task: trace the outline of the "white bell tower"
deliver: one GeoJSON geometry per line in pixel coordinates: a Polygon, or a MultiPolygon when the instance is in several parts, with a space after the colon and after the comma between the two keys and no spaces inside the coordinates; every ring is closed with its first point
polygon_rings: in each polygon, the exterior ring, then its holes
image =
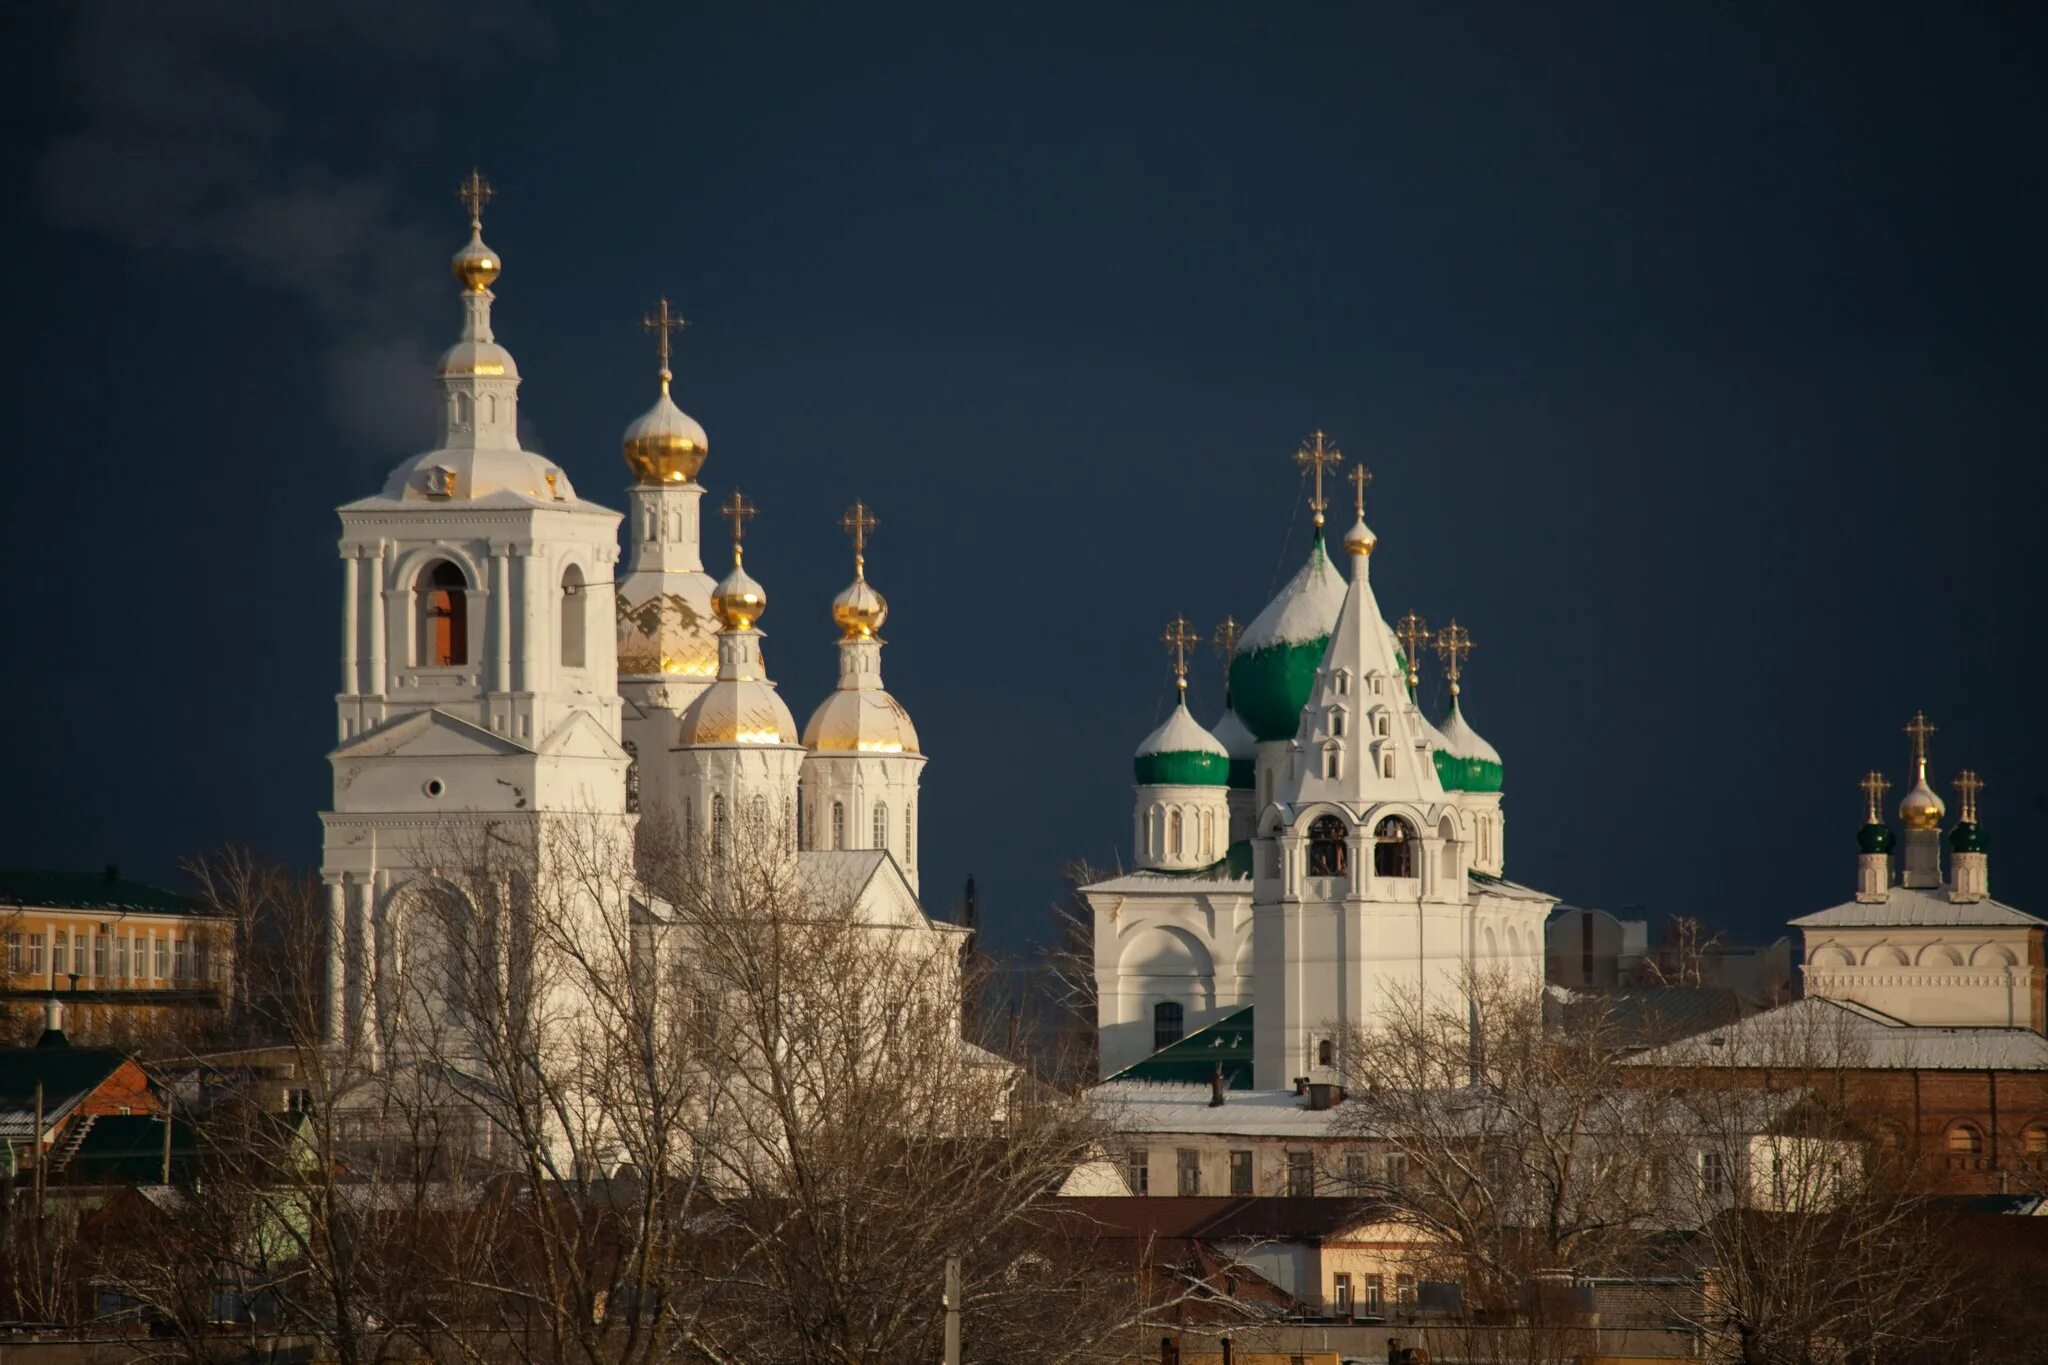
{"type": "Polygon", "coordinates": [[[324,814],[323,878],[328,889],[328,1033],[331,1041],[362,1044],[374,1052],[395,1045],[406,949],[402,894],[419,869],[444,852],[452,830],[486,824],[536,826],[552,814],[593,816],[629,833],[616,675],[613,581],[619,514],[578,497],[563,469],[519,445],[516,431],[517,366],[492,334],[491,309],[501,262],[481,239],[480,216],[490,188],[474,171],[461,192],[470,213],[471,240],[452,260],[464,308],[464,332],[437,366],[444,411],[441,444],[400,464],[378,494],[341,507],[343,579],[342,659],[332,808],[324,814]]]}

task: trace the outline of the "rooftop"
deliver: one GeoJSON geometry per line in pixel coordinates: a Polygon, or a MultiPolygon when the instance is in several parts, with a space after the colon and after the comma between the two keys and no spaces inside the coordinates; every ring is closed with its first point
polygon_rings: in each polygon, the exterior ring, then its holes
{"type": "Polygon", "coordinates": [[[1291,1090],[1229,1090],[1225,1104],[1212,1107],[1210,1085],[1180,1082],[1112,1079],[1096,1086],[1088,1093],[1101,1118],[1120,1134],[1142,1132],[1219,1135],[1320,1137],[1330,1134],[1341,1107],[1322,1110],[1309,1109],[1307,1099],[1291,1090]]]}
{"type": "Polygon", "coordinates": [[[111,867],[102,872],[36,869],[0,869],[0,907],[71,909],[114,913],[203,914],[199,904],[190,897],[158,887],[122,878],[111,867]]]}
{"type": "Polygon", "coordinates": [[[1912,926],[2033,927],[2048,925],[2048,921],[1988,898],[1976,901],[1952,902],[1944,890],[1894,887],[1883,902],[1847,902],[1788,922],[1797,928],[1901,927],[1912,926]]]}
{"type": "Polygon", "coordinates": [[[2026,1028],[1915,1026],[1859,1003],[1810,995],[1794,1003],[1754,1015],[1732,1025],[1691,1036],[1627,1059],[1634,1065],[1741,1068],[1810,1066],[1858,1069],[2048,1071],[2048,1037],[2026,1028]]]}

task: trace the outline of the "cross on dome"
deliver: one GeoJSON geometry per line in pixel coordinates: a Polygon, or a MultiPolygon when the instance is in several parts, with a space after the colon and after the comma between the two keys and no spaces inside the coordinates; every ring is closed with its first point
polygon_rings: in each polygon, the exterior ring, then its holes
{"type": "Polygon", "coordinates": [[[642,321],[642,329],[655,335],[662,387],[665,393],[671,379],[671,334],[679,332],[690,325],[688,321],[672,311],[670,301],[665,297],[660,297],[656,306],[642,321]]]}
{"type": "Polygon", "coordinates": [[[1435,634],[1434,648],[1444,663],[1445,672],[1453,697],[1459,695],[1463,662],[1474,647],[1470,635],[1455,619],[1435,634]]]}
{"type": "Polygon", "coordinates": [[[1927,720],[1923,711],[1917,711],[1912,720],[1901,730],[1912,739],[1913,756],[1916,763],[1924,765],[1928,756],[1928,740],[1931,735],[1938,732],[1938,727],[1927,720]]]}
{"type": "Polygon", "coordinates": [[[482,209],[495,195],[494,189],[478,169],[474,168],[458,187],[456,194],[469,213],[472,229],[480,230],[482,209]]]}
{"type": "Polygon", "coordinates": [[[1184,615],[1176,615],[1160,638],[1172,659],[1178,691],[1184,696],[1186,691],[1186,664],[1188,650],[1199,643],[1199,637],[1192,630],[1184,615]]]}
{"type": "Polygon", "coordinates": [[[719,508],[720,515],[731,522],[735,564],[739,563],[742,556],[742,545],[745,523],[757,515],[757,510],[735,486],[726,503],[719,508]]]}
{"type": "Polygon", "coordinates": [[[1326,469],[1332,469],[1345,458],[1323,431],[1318,428],[1296,453],[1295,460],[1304,470],[1312,472],[1314,489],[1309,505],[1313,513],[1314,525],[1320,529],[1324,524],[1324,515],[1327,505],[1324,495],[1323,478],[1326,469]]]}
{"type": "Polygon", "coordinates": [[[1977,797],[1985,785],[1979,776],[1972,770],[1965,770],[1959,773],[1953,784],[1961,797],[1961,821],[1974,824],[1977,818],[1977,797]]]}
{"type": "Polygon", "coordinates": [[[864,577],[864,555],[867,536],[878,526],[878,521],[862,501],[858,499],[842,516],[840,527],[851,539],[853,544],[857,577],[864,577]]]}
{"type": "Polygon", "coordinates": [[[1368,466],[1361,462],[1354,467],[1349,477],[1354,487],[1355,507],[1357,515],[1362,521],[1366,489],[1372,482],[1373,476],[1368,466]]]}
{"type": "Polygon", "coordinates": [[[1880,772],[1873,770],[1868,773],[1859,785],[1867,799],[1867,824],[1878,824],[1882,822],[1881,805],[1885,794],[1893,784],[1880,772]]]}
{"type": "Polygon", "coordinates": [[[1211,637],[1211,644],[1227,661],[1234,653],[1243,630],[1233,617],[1226,615],[1211,637]]]}
{"type": "Polygon", "coordinates": [[[1432,636],[1425,619],[1412,611],[1399,618],[1394,634],[1402,642],[1407,663],[1407,682],[1412,692],[1419,682],[1418,656],[1421,649],[1430,643],[1432,636]]]}

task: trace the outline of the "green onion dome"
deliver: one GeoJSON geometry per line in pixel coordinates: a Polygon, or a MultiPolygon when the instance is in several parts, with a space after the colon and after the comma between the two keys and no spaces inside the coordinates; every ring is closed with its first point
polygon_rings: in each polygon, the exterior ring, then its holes
{"type": "Polygon", "coordinates": [[[1950,833],[1950,846],[1954,853],[1982,853],[1987,851],[1985,837],[1980,826],[1974,822],[1966,821],[1957,824],[1950,833]]]}
{"type": "Polygon", "coordinates": [[[1893,849],[1894,839],[1892,831],[1881,822],[1872,822],[1865,825],[1858,830],[1857,841],[1861,852],[1868,854],[1888,853],[1893,849]]]}
{"type": "Polygon", "coordinates": [[[1346,584],[1330,563],[1318,534],[1306,564],[1254,620],[1239,639],[1229,670],[1229,688],[1233,709],[1258,741],[1279,741],[1294,738],[1346,594],[1346,584]]]}
{"type": "Polygon", "coordinates": [[[1182,699],[1167,720],[1147,737],[1134,756],[1134,778],[1140,786],[1172,785],[1226,786],[1229,776],[1230,756],[1220,742],[1193,719],[1182,699]]]}
{"type": "Polygon", "coordinates": [[[1211,734],[1223,747],[1229,756],[1228,785],[1234,788],[1250,790],[1255,784],[1256,741],[1250,730],[1232,708],[1227,709],[1211,729],[1211,734]]]}
{"type": "Polygon", "coordinates": [[[1483,792],[1500,792],[1503,781],[1503,765],[1499,753],[1469,726],[1463,717],[1458,698],[1454,693],[1450,714],[1439,730],[1444,744],[1433,756],[1441,785],[1448,791],[1483,792]]]}

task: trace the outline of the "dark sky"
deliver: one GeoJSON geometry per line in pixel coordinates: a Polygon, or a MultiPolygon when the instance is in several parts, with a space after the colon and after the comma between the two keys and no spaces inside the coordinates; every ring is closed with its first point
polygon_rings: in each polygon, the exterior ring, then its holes
{"type": "MultiPolygon", "coordinates": [[[[1170,615],[1249,620],[1305,553],[1293,449],[1316,426],[1371,464],[1380,602],[1471,629],[1468,716],[1506,757],[1509,874],[1577,903],[1701,914],[1747,937],[1850,893],[1862,772],[1906,773],[1905,719],[1926,708],[1943,795],[1959,766],[1983,772],[1994,894],[2048,914],[2048,739],[2041,713],[2048,20],[2036,4],[1452,6],[601,6],[575,17],[483,4],[10,6],[0,40],[7,183],[6,535],[0,864],[101,866],[169,878],[179,855],[236,839],[311,864],[328,789],[340,602],[334,505],[369,492],[425,437],[430,358],[458,329],[446,258],[465,237],[452,186],[476,162],[500,187],[486,235],[507,262],[495,318],[525,377],[521,410],[585,495],[624,506],[618,433],[653,397],[640,313],[662,291],[687,312],[677,396],[713,437],[704,483],[758,502],[747,566],[769,589],[767,658],[801,722],[834,677],[827,601],[850,574],[837,514],[859,494],[882,516],[869,567],[894,606],[884,671],[926,742],[923,870],[935,908],[972,872],[1000,942],[1041,933],[1063,859],[1113,860],[1129,841],[1129,753],[1170,702],[1159,632],[1170,615]]],[[[1194,691],[1204,721],[1221,706],[1220,668],[1206,655],[1194,691]]]]}

